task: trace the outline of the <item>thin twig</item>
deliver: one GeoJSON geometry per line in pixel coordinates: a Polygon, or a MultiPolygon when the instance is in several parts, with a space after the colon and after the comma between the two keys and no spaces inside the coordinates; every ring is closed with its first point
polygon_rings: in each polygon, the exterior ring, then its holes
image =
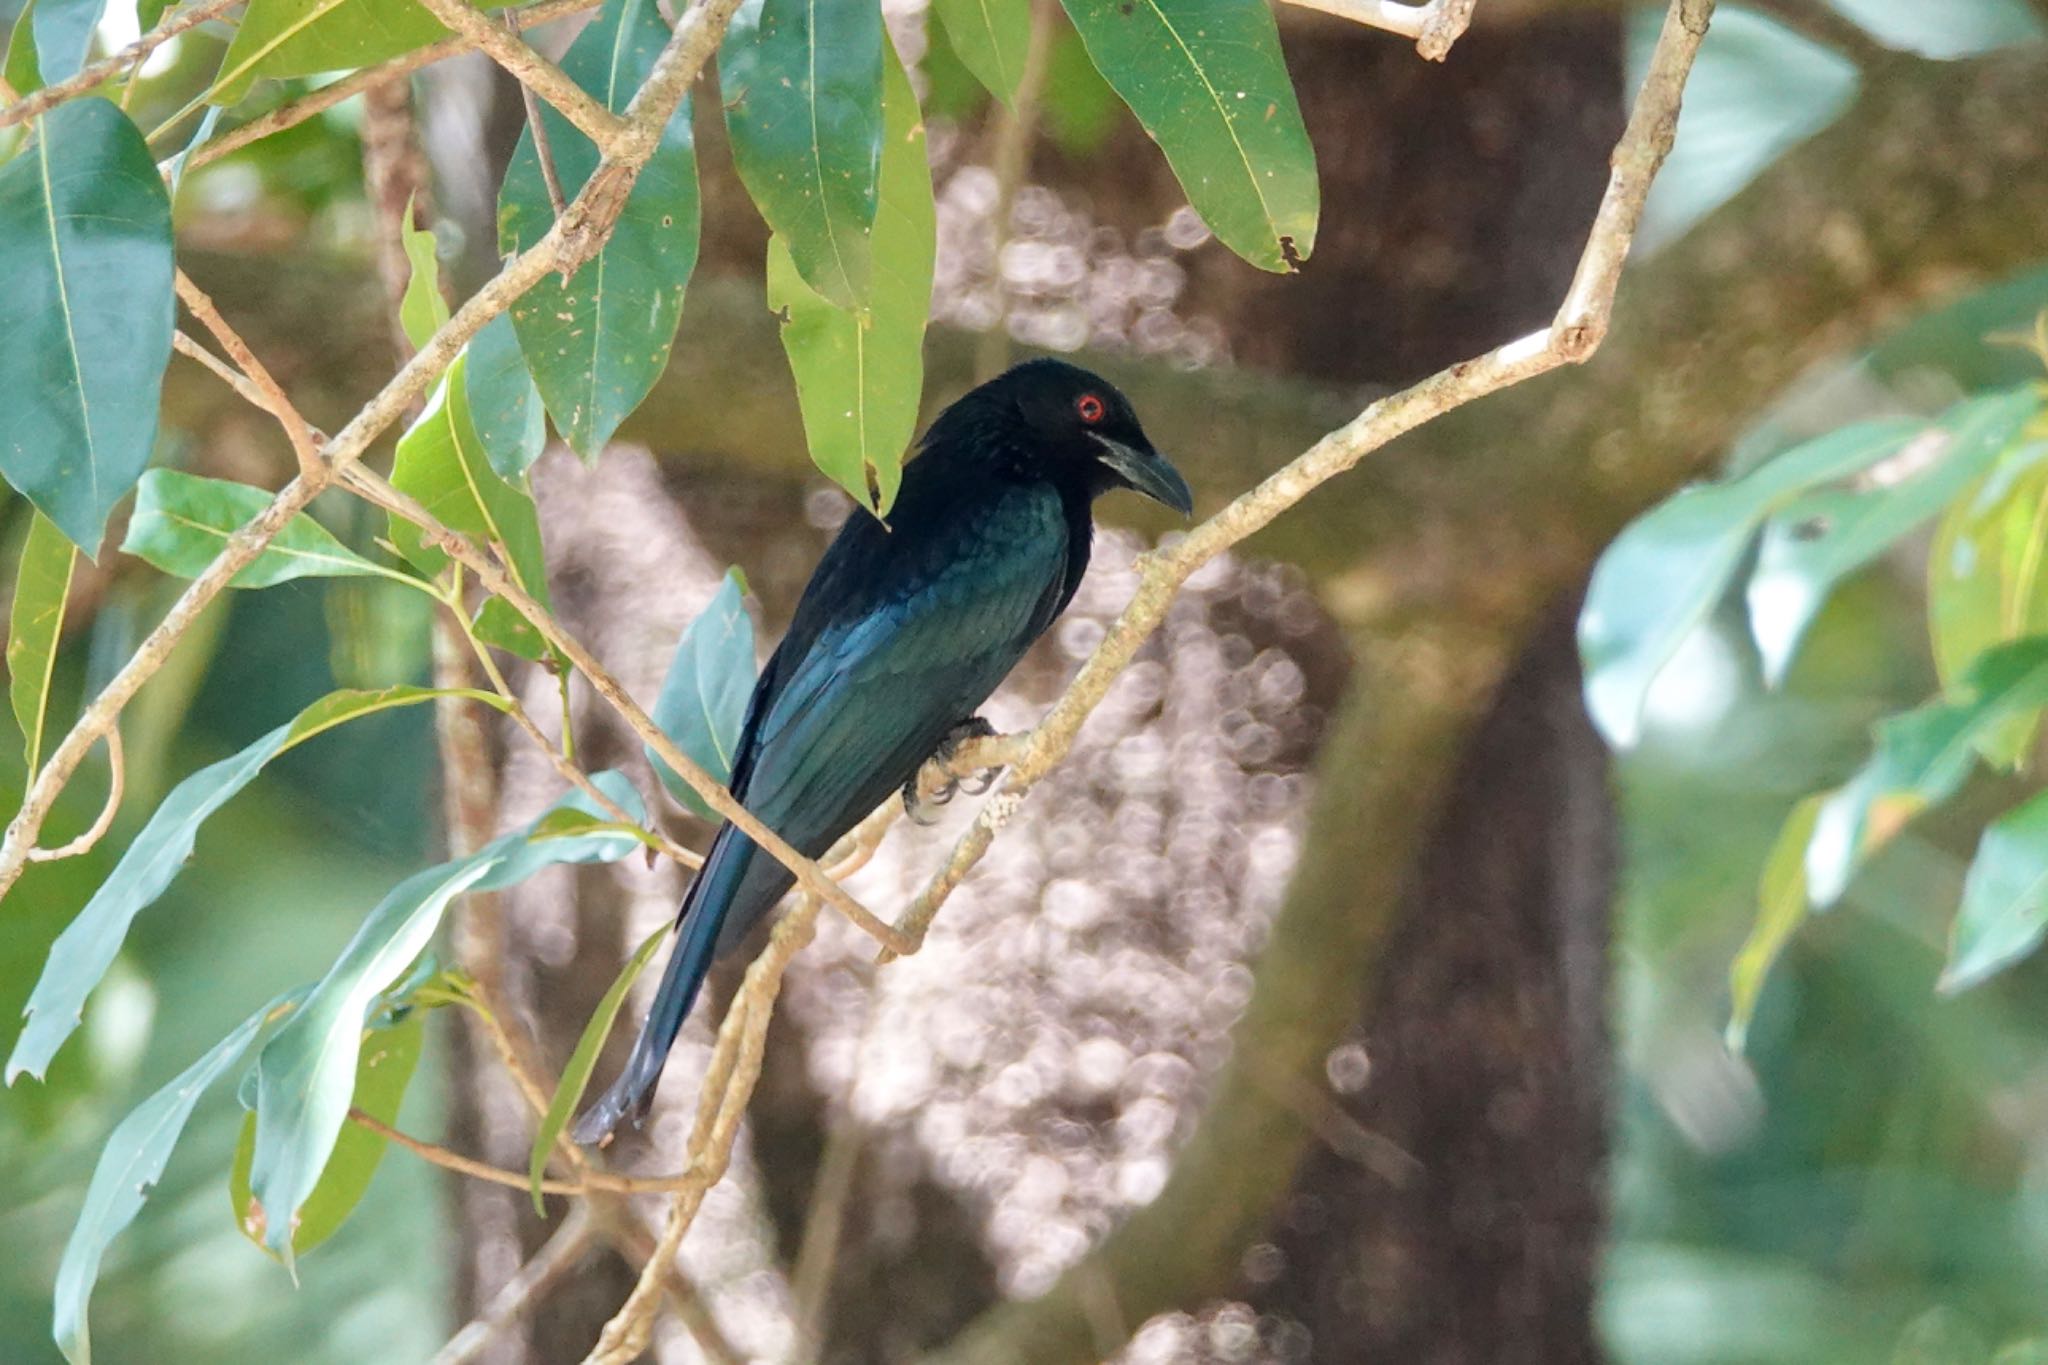
{"type": "Polygon", "coordinates": [[[100,813],[88,830],[60,847],[52,849],[34,848],[27,853],[29,861],[57,861],[81,855],[91,850],[105,835],[111,827],[121,803],[124,787],[124,758],[119,728],[117,724],[108,730],[105,736],[108,752],[109,774],[109,789],[100,813]]]}
{"type": "Polygon", "coordinates": [[[238,332],[226,322],[212,301],[181,269],[175,275],[177,296],[218,341],[260,396],[261,406],[277,418],[294,450],[302,477],[316,474],[321,465],[317,434],[238,332]]]}
{"type": "MultiPolygon", "coordinates": [[[[519,87],[527,123],[534,145],[537,162],[548,197],[553,215],[559,218],[566,209],[566,201],[553,157],[552,150],[536,94],[532,88],[522,83],[519,87]]],[[[508,25],[512,22],[508,14],[507,21],[508,25]]]]}
{"type": "Polygon", "coordinates": [[[270,406],[262,392],[240,372],[203,347],[185,331],[179,330],[173,334],[173,346],[175,350],[197,361],[231,387],[238,395],[261,411],[269,414],[270,406]]]}
{"type": "Polygon", "coordinates": [[[1423,5],[1402,4],[1395,0],[1284,0],[1290,4],[1415,39],[1419,55],[1428,60],[1442,61],[1469,25],[1477,0],[1435,0],[1423,5]]]}
{"type": "Polygon", "coordinates": [[[0,128],[28,120],[63,102],[89,91],[125,70],[146,60],[158,47],[194,27],[224,14],[244,0],[206,0],[199,4],[179,10],[117,52],[81,69],[73,76],[22,97],[15,96],[10,89],[0,95],[10,101],[0,112],[0,128]]]}
{"type": "MultiPolygon", "coordinates": [[[[350,1122],[402,1146],[432,1164],[472,1178],[521,1190],[529,1190],[531,1183],[526,1173],[510,1171],[455,1152],[441,1145],[416,1138],[353,1106],[348,1112],[350,1122]]],[[[672,1193],[690,1187],[697,1178],[691,1171],[676,1175],[644,1177],[624,1176],[592,1169],[584,1171],[576,1180],[564,1181],[543,1178],[540,1187],[543,1193],[578,1197],[595,1190],[618,1194],[672,1193]]]]}
{"type": "MultiPolygon", "coordinates": [[[[275,109],[210,141],[193,152],[187,167],[195,169],[316,116],[387,79],[405,75],[439,61],[473,50],[473,44],[464,36],[456,35],[371,67],[365,68],[275,109]]],[[[534,4],[498,12],[503,21],[525,30],[593,8],[599,0],[541,0],[534,4]]]]}
{"type": "Polygon", "coordinates": [[[513,28],[496,22],[462,0],[416,0],[436,19],[488,56],[530,92],[546,100],[602,152],[607,152],[626,131],[625,121],[594,99],[560,68],[519,38],[513,28]]]}
{"type": "Polygon", "coordinates": [[[559,1228],[496,1293],[482,1311],[449,1339],[431,1359],[430,1365],[463,1365],[480,1355],[496,1333],[542,1300],[565,1275],[577,1265],[592,1242],[593,1222],[585,1205],[573,1208],[559,1228]]]}

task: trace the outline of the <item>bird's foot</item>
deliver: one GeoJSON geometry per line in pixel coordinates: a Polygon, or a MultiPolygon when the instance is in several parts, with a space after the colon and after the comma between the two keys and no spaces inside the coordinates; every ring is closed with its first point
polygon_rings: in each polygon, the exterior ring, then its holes
{"type": "Polygon", "coordinates": [[[992,787],[1000,770],[989,768],[965,778],[953,776],[947,769],[962,747],[971,741],[989,738],[999,733],[991,723],[975,715],[955,726],[942,741],[926,765],[903,786],[902,793],[906,814],[914,823],[927,826],[936,823],[939,808],[949,803],[955,795],[963,792],[971,796],[983,794],[992,787]],[[939,770],[936,781],[928,787],[925,774],[935,767],[939,770]]]}

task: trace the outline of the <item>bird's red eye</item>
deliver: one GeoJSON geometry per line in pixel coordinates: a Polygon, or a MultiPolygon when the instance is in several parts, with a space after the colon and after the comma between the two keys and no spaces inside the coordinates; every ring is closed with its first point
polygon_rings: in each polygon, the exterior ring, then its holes
{"type": "Polygon", "coordinates": [[[1092,393],[1081,395],[1076,404],[1077,412],[1083,422],[1092,425],[1100,422],[1105,414],[1105,405],[1100,397],[1092,393]]]}

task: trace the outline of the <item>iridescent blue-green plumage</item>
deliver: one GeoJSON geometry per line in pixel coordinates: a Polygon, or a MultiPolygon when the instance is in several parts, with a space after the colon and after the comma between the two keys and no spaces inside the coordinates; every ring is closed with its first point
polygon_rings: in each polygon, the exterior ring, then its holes
{"type": "MultiPolygon", "coordinates": [[[[1092,500],[1113,487],[1132,487],[1187,513],[1187,485],[1147,441],[1125,398],[1098,376],[1060,362],[1039,360],[1016,368],[958,400],[935,421],[905,473],[888,525],[856,512],[828,548],[800,600],[789,630],[759,677],[742,730],[730,786],[735,797],[800,851],[815,858],[907,783],[954,729],[969,719],[1070,600],[1088,563],[1092,500]]],[[[582,1143],[601,1141],[625,1118],[644,1115],[663,1064],[713,960],[741,941],[793,884],[792,874],[731,825],[721,828],[679,912],[680,935],[652,1007],[622,1075],[579,1119],[573,1134],[582,1143]]]]}

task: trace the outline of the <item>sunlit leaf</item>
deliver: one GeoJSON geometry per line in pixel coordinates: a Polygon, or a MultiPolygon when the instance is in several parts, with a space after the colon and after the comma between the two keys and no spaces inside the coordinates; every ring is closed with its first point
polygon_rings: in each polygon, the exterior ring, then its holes
{"type": "Polygon", "coordinates": [[[399,312],[402,330],[415,348],[421,347],[449,318],[449,308],[441,291],[436,239],[432,231],[415,227],[413,201],[409,198],[400,220],[402,246],[410,266],[410,275],[401,299],[399,312]]]}
{"type": "Polygon", "coordinates": [[[1731,1012],[1725,1036],[1730,1051],[1743,1052],[1756,1005],[1769,971],[1806,916],[1808,904],[1804,860],[1813,829],[1826,795],[1819,794],[1803,799],[1788,816],[1764,866],[1758,888],[1758,916],[1748,936],[1730,965],[1731,1012]]]}
{"type": "Polygon", "coordinates": [[[1767,682],[1775,687],[1783,679],[1810,624],[1836,584],[1873,561],[1938,514],[2001,456],[2042,403],[2037,387],[2030,384],[2014,391],[1963,402],[1923,439],[1943,444],[1922,468],[1901,479],[1865,487],[1815,489],[1788,502],[1764,526],[1756,566],[1747,589],[1751,623],[1767,682]]]}
{"type": "Polygon", "coordinates": [[[1807,853],[1805,867],[1811,905],[1822,910],[1838,901],[1858,868],[1921,811],[1952,796],[1968,777],[1978,758],[1976,743],[1987,730],[2016,715],[2048,706],[2048,638],[2035,637],[1996,647],[1981,657],[1969,675],[1964,694],[1880,721],[1875,728],[1875,749],[1862,768],[1822,808],[1807,853]]]}
{"type": "Polygon", "coordinates": [[[366,66],[409,52],[447,36],[447,30],[414,0],[250,0],[207,99],[221,105],[238,104],[256,79],[302,76],[366,66]]]}
{"type": "Polygon", "coordinates": [[[503,313],[484,326],[467,346],[466,384],[471,420],[492,469],[509,481],[524,475],[545,448],[546,432],[543,403],[526,364],[511,317],[503,313]]]}
{"type": "Polygon", "coordinates": [[[729,137],[736,169],[769,226],[784,241],[797,270],[814,291],[842,309],[866,305],[870,278],[869,234],[876,216],[882,139],[883,24],[878,6],[865,3],[823,3],[819,0],[747,0],[735,14],[719,52],[719,74],[729,137]]]}
{"type": "Polygon", "coordinates": [[[170,351],[173,321],[171,225],[168,198],[143,136],[120,110],[103,99],[89,96],[60,105],[39,118],[31,145],[0,169],[0,386],[0,473],[82,549],[96,554],[110,512],[140,478],[154,442],[162,376],[170,351]]]}
{"type": "Polygon", "coordinates": [[[887,516],[900,481],[902,456],[914,435],[923,386],[922,350],[932,288],[936,215],[922,123],[910,83],[891,47],[885,81],[885,133],[880,196],[872,239],[870,307],[862,314],[837,307],[807,285],[794,264],[787,240],[779,234],[769,241],[766,300],[785,317],[779,334],[795,375],[809,449],[820,469],[878,515],[887,516]]]}
{"type": "MultiPolygon", "coordinates": [[[[302,1256],[332,1237],[360,1202],[385,1154],[390,1139],[352,1122],[343,1128],[316,1185],[300,1211],[292,1239],[294,1256],[302,1256]]],[[[362,1044],[349,1105],[388,1125],[395,1125],[403,1099],[424,1049],[425,1014],[410,1011],[390,1027],[370,1031],[362,1044]]],[[[268,1254],[265,1213],[254,1199],[250,1185],[255,1135],[255,1114],[248,1113],[241,1126],[229,1179],[230,1199],[237,1227],[268,1254]]]]}
{"type": "Polygon", "coordinates": [[[1938,987],[1945,992],[1959,992],[1978,984],[2032,952],[2048,933],[2048,793],[2043,793],[2013,809],[1986,828],[1966,877],[1960,908],[1953,925],[1948,960],[1938,987]]]}
{"type": "MultiPolygon", "coordinates": [[[[159,468],[143,475],[122,550],[179,577],[196,577],[210,566],[234,532],[255,519],[273,501],[273,494],[254,486],[159,468]]],[[[258,589],[305,576],[382,576],[420,587],[417,580],[355,554],[310,516],[302,512],[291,519],[255,560],[237,573],[229,586],[258,589]]]]}
{"type": "MultiPolygon", "coordinates": [[[[722,783],[728,781],[756,672],[753,623],[744,605],[744,582],[736,570],[729,572],[711,601],[683,633],[650,716],[684,754],[722,783]]],[[[645,755],[665,788],[677,800],[702,818],[716,818],[715,813],[650,747],[645,755]]]]}
{"type": "Polygon", "coordinates": [[[1686,637],[1721,600],[1760,526],[1770,514],[1807,488],[1856,473],[1895,452],[1919,427],[1911,421],[1896,420],[1855,424],[1776,456],[1739,479],[1684,489],[1624,529],[1596,564],[1577,626],[1587,707],[1594,723],[1611,745],[1626,750],[1640,738],[1643,704],[1652,683],[1686,637]]]}
{"type": "Polygon", "coordinates": [[[19,564],[10,614],[6,657],[11,707],[24,736],[24,773],[31,782],[39,769],[49,696],[63,618],[75,564],[76,548],[41,512],[33,515],[19,564]]]}
{"type": "MultiPolygon", "coordinates": [[[[659,144],[635,180],[614,229],[599,253],[564,284],[557,275],[547,275],[512,306],[519,347],[559,434],[584,459],[595,459],[623,419],[639,405],[666,367],[699,246],[699,196],[689,100],[683,102],[664,129],[659,144]]],[[[577,36],[561,65],[578,84],[613,111],[623,111],[670,35],[654,0],[614,0],[577,36]]],[[[528,248],[552,228],[553,214],[530,132],[521,137],[504,179],[499,202],[499,245],[507,254],[528,248]]],[[[599,164],[598,149],[549,107],[541,112],[562,191],[573,198],[599,164]]]]}
{"type": "Polygon", "coordinates": [[[603,1045],[631,987],[671,930],[666,922],[646,937],[598,1002],[566,1064],[546,1112],[536,1131],[529,1158],[529,1190],[537,1213],[546,1217],[541,1186],[550,1153],[581,1101],[603,1045]]]}
{"type": "Polygon", "coordinates": [[[489,693],[402,686],[371,692],[332,692],[234,755],[189,775],[165,797],[87,904],[56,939],[25,1010],[26,1020],[5,1067],[9,1085],[25,1072],[42,1079],[52,1058],[81,1022],[85,1001],[114,961],[136,915],[155,901],[186,864],[203,821],[245,787],[274,756],[346,721],[373,712],[453,694],[502,708],[507,704],[489,693]]]}
{"type": "Polygon", "coordinates": [[[81,1211],[67,1244],[57,1273],[54,1296],[53,1337],[72,1365],[87,1365],[91,1358],[88,1307],[103,1255],[115,1237],[133,1221],[163,1171],[198,1099],[237,1061],[260,1030],[293,1001],[282,996],[248,1018],[185,1071],[130,1112],[108,1137],[92,1176],[81,1211]]]}
{"type": "Polygon", "coordinates": [[[1012,103],[1023,74],[1032,29],[1031,0],[933,0],[932,11],[944,26],[953,51],[990,92],[1007,104],[1012,103]]]}
{"type": "Polygon", "coordinates": [[[1264,269],[1283,273],[1312,254],[1319,212],[1319,189],[1313,153],[1280,48],[1275,21],[1266,0],[1062,0],[1095,65],[1163,150],[1190,202],[1217,238],[1242,258],[1264,269]]]}

